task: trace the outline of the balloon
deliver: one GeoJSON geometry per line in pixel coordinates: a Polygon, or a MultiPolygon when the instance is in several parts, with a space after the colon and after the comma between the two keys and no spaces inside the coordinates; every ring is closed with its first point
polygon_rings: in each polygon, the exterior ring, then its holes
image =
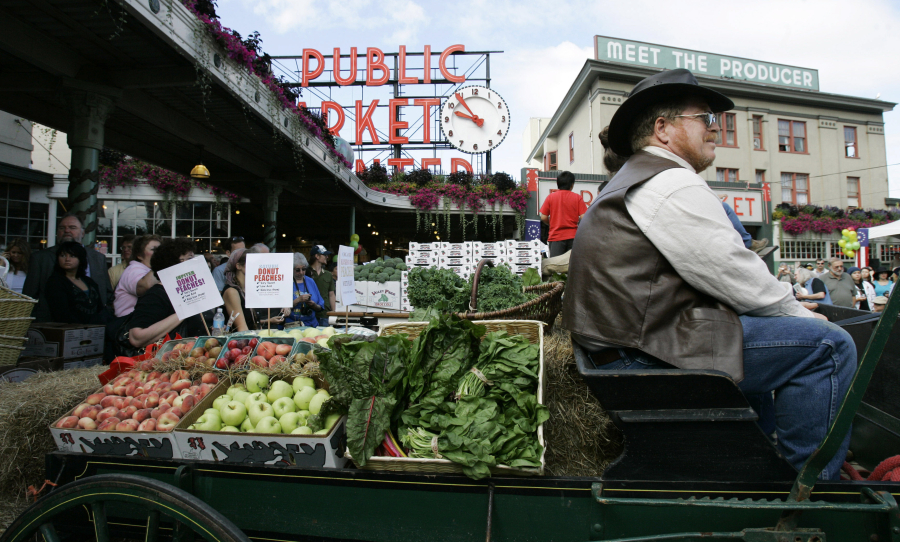
{"type": "Polygon", "coordinates": [[[852,241],[855,241],[858,237],[856,232],[855,231],[851,231],[849,237],[852,241]]]}
{"type": "Polygon", "coordinates": [[[851,250],[850,251],[846,251],[845,254],[847,257],[852,258],[855,256],[855,251],[851,250]]]}
{"type": "Polygon", "coordinates": [[[855,251],[859,250],[860,246],[860,244],[858,241],[854,241],[850,246],[851,250],[855,251]]]}
{"type": "Polygon", "coordinates": [[[351,241],[353,242],[357,242],[359,241],[359,237],[358,234],[352,234],[350,238],[351,241]]]}
{"type": "Polygon", "coordinates": [[[842,249],[846,247],[847,243],[847,240],[846,240],[842,238],[842,239],[838,241],[838,244],[842,249]]]}
{"type": "Polygon", "coordinates": [[[842,233],[842,236],[846,237],[850,237],[849,236],[850,231],[847,229],[843,229],[841,233],[842,233]]]}
{"type": "Polygon", "coordinates": [[[852,232],[855,232],[857,228],[855,226],[851,226],[847,228],[847,229],[852,232]]]}
{"type": "Polygon", "coordinates": [[[358,241],[351,241],[349,244],[349,246],[355,249],[358,247],[358,241]]]}

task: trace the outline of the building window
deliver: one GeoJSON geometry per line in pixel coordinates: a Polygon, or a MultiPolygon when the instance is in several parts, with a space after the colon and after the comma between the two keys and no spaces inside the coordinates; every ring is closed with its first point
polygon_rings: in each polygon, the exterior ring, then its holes
{"type": "Polygon", "coordinates": [[[779,119],[778,124],[778,129],[779,151],[793,153],[807,153],[806,137],[805,122],[799,121],[791,121],[779,119]]]}
{"type": "Polygon", "coordinates": [[[847,204],[848,208],[860,208],[860,195],[859,191],[860,185],[860,177],[847,177],[847,192],[848,196],[847,204]]]}
{"type": "Polygon", "coordinates": [[[881,262],[891,262],[896,258],[900,257],[900,245],[896,244],[883,244],[879,246],[879,258],[881,262]]]}
{"type": "Polygon", "coordinates": [[[554,171],[558,169],[557,164],[557,151],[547,153],[545,157],[545,171],[554,171]]]}
{"type": "Polygon", "coordinates": [[[809,182],[808,174],[796,173],[781,173],[782,201],[802,206],[809,204],[809,182]]]}
{"type": "Polygon", "coordinates": [[[752,119],[753,139],[754,150],[765,150],[763,135],[763,117],[760,115],[753,115],[752,119]]]}
{"type": "Polygon", "coordinates": [[[755,173],[755,182],[760,184],[765,183],[765,170],[756,170],[755,173]]]}
{"type": "Polygon", "coordinates": [[[574,132],[573,132],[569,134],[569,153],[570,163],[574,162],[574,132]]]}
{"type": "Polygon", "coordinates": [[[49,207],[48,203],[34,203],[29,201],[29,186],[25,184],[20,184],[0,182],[0,244],[4,250],[12,240],[19,238],[25,239],[32,250],[39,250],[46,247],[47,225],[49,207]]]}
{"type": "Polygon", "coordinates": [[[717,123],[720,127],[717,137],[717,145],[725,147],[737,147],[737,142],[735,124],[735,113],[721,113],[717,115],[717,123]],[[723,140],[723,133],[724,135],[724,143],[723,140]]]}
{"type": "Polygon", "coordinates": [[[195,243],[195,253],[208,252],[220,248],[223,241],[228,235],[229,206],[225,205],[218,209],[211,203],[188,203],[177,207],[175,219],[175,236],[191,238],[195,243]]]}
{"type": "MultiPolygon", "coordinates": [[[[830,258],[837,258],[845,261],[855,261],[855,256],[851,258],[845,255],[842,250],[837,241],[830,242],[830,258]]],[[[847,267],[846,264],[845,262],[845,267],[847,267]]]]}
{"type": "Polygon", "coordinates": [[[857,136],[857,131],[855,127],[844,126],[845,150],[845,156],[849,158],[859,158],[857,136]]]}
{"type": "Polygon", "coordinates": [[[780,243],[780,252],[782,260],[813,260],[826,257],[826,241],[786,240],[785,240],[780,243]]]}
{"type": "Polygon", "coordinates": [[[716,168],[716,180],[719,182],[737,182],[739,179],[739,169],[723,168],[716,168]]]}

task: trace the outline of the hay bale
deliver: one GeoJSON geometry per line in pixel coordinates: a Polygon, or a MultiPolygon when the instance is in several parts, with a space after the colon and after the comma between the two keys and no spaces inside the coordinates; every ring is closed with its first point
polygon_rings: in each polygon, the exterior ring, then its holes
{"type": "Polygon", "coordinates": [[[97,366],[89,368],[43,373],[39,373],[22,382],[16,383],[0,383],[0,495],[23,498],[28,485],[41,486],[45,478],[45,454],[57,450],[49,429],[50,425],[77,405],[101,385],[97,377],[107,366],[97,366]]]}
{"type": "Polygon", "coordinates": [[[622,450],[622,437],[577,371],[569,335],[557,322],[552,331],[544,336],[545,390],[544,401],[550,412],[550,418],[544,425],[546,472],[551,475],[560,476],[600,476],[611,461],[618,457],[622,450]]]}

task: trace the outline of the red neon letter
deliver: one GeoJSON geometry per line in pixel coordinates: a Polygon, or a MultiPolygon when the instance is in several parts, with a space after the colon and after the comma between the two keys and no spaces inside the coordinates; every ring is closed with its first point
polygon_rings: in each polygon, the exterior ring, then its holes
{"type": "Polygon", "coordinates": [[[301,108],[305,108],[307,107],[306,102],[300,101],[298,101],[297,104],[298,109],[301,108]]]}
{"type": "Polygon", "coordinates": [[[357,47],[351,47],[350,52],[350,76],[346,78],[341,77],[340,61],[340,48],[335,48],[333,54],[333,62],[334,68],[333,73],[335,81],[342,86],[350,85],[356,81],[357,65],[357,47]]]}
{"type": "Polygon", "coordinates": [[[302,70],[302,86],[307,87],[309,82],[321,75],[324,69],[324,57],[320,52],[314,49],[303,49],[302,70]],[[310,72],[309,69],[310,58],[315,58],[317,61],[317,66],[315,71],[310,72]]]}
{"type": "Polygon", "coordinates": [[[451,173],[454,173],[458,171],[460,167],[471,173],[473,172],[472,166],[469,162],[464,159],[458,158],[451,158],[451,173]]]}
{"type": "Polygon", "coordinates": [[[357,173],[363,173],[366,167],[364,161],[360,159],[356,159],[355,162],[355,172],[357,173]]]}
{"type": "Polygon", "coordinates": [[[389,144],[404,144],[409,142],[408,137],[402,136],[397,133],[397,131],[403,129],[403,130],[408,129],[408,122],[402,122],[398,120],[398,106],[404,106],[408,105],[408,99],[402,98],[404,99],[393,99],[389,100],[389,144]]]}
{"type": "Polygon", "coordinates": [[[749,215],[752,216],[753,214],[752,208],[753,202],[755,198],[747,198],[744,200],[748,203],[749,209],[749,215]]]}
{"type": "Polygon", "coordinates": [[[366,86],[377,86],[384,85],[389,80],[389,71],[384,61],[385,57],[383,52],[379,48],[369,47],[367,50],[366,86]],[[382,72],[382,76],[374,80],[374,72],[376,68],[382,72]]]}
{"type": "Polygon", "coordinates": [[[733,209],[736,215],[741,216],[743,216],[743,213],[738,211],[739,205],[738,201],[742,201],[745,199],[740,197],[736,197],[734,198],[733,199],[734,203],[734,207],[733,209]]]}
{"type": "Polygon", "coordinates": [[[430,133],[431,125],[430,110],[431,106],[440,106],[440,98],[428,98],[424,99],[414,99],[414,105],[423,106],[423,143],[430,143],[430,133]]]}
{"type": "Polygon", "coordinates": [[[419,80],[418,77],[414,76],[406,77],[406,46],[401,45],[399,48],[398,73],[398,84],[417,84],[419,80]]]}
{"type": "Polygon", "coordinates": [[[441,159],[437,158],[423,158],[421,161],[421,169],[425,170],[432,166],[432,165],[440,167],[441,163],[441,159]]]}
{"type": "Polygon", "coordinates": [[[581,193],[583,199],[588,207],[592,203],[593,197],[593,193],[590,191],[586,190],[582,190],[581,193]],[[584,197],[587,196],[586,198],[584,197]]]}
{"type": "Polygon", "coordinates": [[[466,80],[465,76],[458,76],[452,75],[446,67],[446,60],[452,53],[457,51],[464,52],[465,50],[465,46],[461,44],[453,45],[447,48],[441,53],[439,61],[439,67],[442,74],[447,80],[456,83],[462,83],[466,80]]]}
{"type": "Polygon", "coordinates": [[[423,78],[423,83],[427,84],[431,83],[431,45],[424,45],[424,58],[423,71],[424,73],[423,78]]]}
{"type": "Polygon", "coordinates": [[[414,159],[410,158],[392,158],[387,161],[389,167],[393,166],[396,170],[398,167],[400,171],[404,171],[405,167],[414,165],[414,159]]]}
{"type": "Polygon", "coordinates": [[[327,124],[330,116],[328,112],[331,110],[337,112],[337,119],[334,125],[329,128],[329,131],[332,135],[340,137],[339,131],[343,127],[345,120],[345,114],[342,107],[338,103],[331,101],[323,101],[321,104],[321,109],[323,117],[327,124]]]}
{"type": "Polygon", "coordinates": [[[356,127],[356,140],[355,144],[362,144],[362,139],[363,131],[368,129],[372,142],[376,144],[380,143],[372,119],[372,115],[376,109],[379,101],[377,99],[372,101],[365,114],[362,111],[362,100],[357,100],[355,105],[356,127]]]}

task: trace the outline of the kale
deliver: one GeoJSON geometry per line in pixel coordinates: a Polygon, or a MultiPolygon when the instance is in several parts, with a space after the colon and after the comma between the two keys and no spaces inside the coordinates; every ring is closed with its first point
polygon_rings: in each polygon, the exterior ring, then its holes
{"type": "MultiPolygon", "coordinates": [[[[466,295],[468,291],[465,281],[451,270],[430,268],[415,268],[409,271],[408,279],[407,296],[411,305],[417,308],[426,308],[434,306],[440,302],[452,300],[460,295],[466,295]]],[[[447,309],[456,312],[464,309],[457,306],[451,306],[447,309]]]]}
{"type": "MultiPolygon", "coordinates": [[[[482,268],[481,276],[478,288],[476,308],[477,312],[492,312],[510,308],[524,303],[534,298],[536,294],[525,294],[522,278],[515,274],[505,265],[482,268]]],[[[474,274],[469,280],[470,288],[474,281],[474,274]]]]}

